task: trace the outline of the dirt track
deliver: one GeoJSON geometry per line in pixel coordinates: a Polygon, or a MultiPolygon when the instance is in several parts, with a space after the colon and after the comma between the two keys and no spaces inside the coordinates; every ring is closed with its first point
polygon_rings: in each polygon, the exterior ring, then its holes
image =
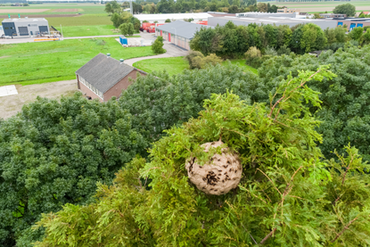
{"type": "MultiPolygon", "coordinates": [[[[37,18],[54,17],[70,17],[81,16],[83,15],[75,14],[43,14],[39,15],[35,14],[37,15],[28,15],[29,18],[37,18]]],[[[0,15],[0,18],[8,18],[8,16],[6,15],[0,15]]],[[[18,16],[16,15],[11,15],[12,18],[18,18],[18,16]]]]}
{"type": "Polygon", "coordinates": [[[70,80],[68,81],[62,81],[49,83],[29,85],[25,86],[15,85],[18,91],[18,95],[15,95],[0,97],[0,118],[6,119],[14,115],[21,110],[23,105],[32,102],[36,100],[37,96],[44,97],[52,99],[59,99],[63,95],[72,95],[77,89],[76,80],[70,80]]]}
{"type": "Polygon", "coordinates": [[[52,11],[54,12],[78,12],[78,9],[74,8],[76,9],[58,9],[52,11]]]}

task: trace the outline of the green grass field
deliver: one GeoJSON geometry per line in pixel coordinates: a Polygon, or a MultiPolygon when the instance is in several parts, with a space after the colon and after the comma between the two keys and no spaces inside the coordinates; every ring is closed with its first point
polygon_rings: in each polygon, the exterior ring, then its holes
{"type": "Polygon", "coordinates": [[[12,84],[18,84],[25,85],[73,79],[75,78],[75,71],[78,69],[99,53],[110,53],[113,58],[118,59],[122,58],[126,59],[138,57],[154,55],[150,47],[138,47],[122,48],[114,38],[100,38],[98,39],[77,39],[60,41],[33,43],[29,43],[6,45],[0,45],[0,86],[12,84]]]}
{"type": "MultiPolygon", "coordinates": [[[[139,61],[133,64],[133,66],[146,72],[151,73],[154,71],[161,71],[165,70],[167,71],[169,75],[173,75],[181,73],[184,69],[188,69],[189,67],[188,63],[182,58],[184,57],[173,57],[171,58],[160,58],[150,59],[139,61]]],[[[245,60],[241,59],[237,59],[235,60],[231,60],[231,63],[243,68],[244,71],[250,71],[256,74],[258,73],[256,69],[249,66],[245,64],[245,60]]],[[[225,66],[228,62],[229,61],[224,61],[223,63],[225,66]]]]}
{"type": "Polygon", "coordinates": [[[370,1],[366,0],[362,1],[352,1],[348,2],[338,1],[328,1],[322,2],[314,1],[306,2],[277,2],[273,1],[269,2],[264,2],[267,3],[274,4],[280,7],[285,6],[289,8],[293,8],[300,9],[301,12],[307,12],[312,13],[323,12],[328,11],[326,12],[331,13],[335,7],[335,6],[343,4],[349,3],[355,6],[356,8],[356,12],[366,11],[370,11],[370,1]]]}
{"type": "MultiPolygon", "coordinates": [[[[65,37],[76,37],[87,36],[108,35],[119,35],[119,33],[118,33],[113,25],[97,25],[93,26],[66,26],[62,27],[63,35],[65,37]]],[[[60,27],[56,26],[56,27],[60,32],[60,27]]]]}

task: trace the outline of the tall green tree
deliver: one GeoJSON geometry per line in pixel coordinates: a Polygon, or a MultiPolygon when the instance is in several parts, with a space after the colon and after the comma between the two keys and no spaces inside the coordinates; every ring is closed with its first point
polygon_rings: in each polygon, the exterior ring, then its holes
{"type": "Polygon", "coordinates": [[[370,161],[370,151],[369,147],[370,139],[370,128],[369,123],[370,113],[368,109],[370,104],[370,95],[367,89],[370,78],[370,46],[366,45],[360,49],[356,46],[348,46],[335,52],[331,51],[322,53],[319,58],[308,55],[300,56],[281,56],[272,58],[265,62],[259,70],[260,79],[262,79],[260,91],[266,92],[265,96],[261,95],[251,95],[252,101],[261,101],[264,97],[266,102],[268,98],[268,92],[274,93],[273,89],[278,82],[287,77],[291,73],[294,77],[300,70],[309,69],[314,69],[323,64],[331,64],[331,70],[338,76],[330,80],[325,79],[321,82],[315,81],[311,81],[308,85],[320,92],[320,100],[323,102],[322,109],[312,108],[312,113],[316,113],[317,118],[323,122],[318,129],[318,132],[323,135],[323,143],[319,145],[324,155],[328,158],[336,158],[332,152],[334,149],[339,150],[350,142],[351,144],[356,146],[363,157],[365,161],[370,161]]]}
{"type": "Polygon", "coordinates": [[[311,114],[306,102],[319,107],[318,93],[304,85],[311,80],[319,81],[334,76],[323,67],[318,72],[302,71],[297,78],[290,77],[280,83],[268,105],[261,103],[250,105],[242,101],[234,94],[214,95],[204,102],[204,110],[200,112],[198,117],[181,126],[170,129],[165,136],[155,143],[150,151],[150,162],[137,158],[118,174],[113,187],[100,185],[97,193],[98,201],[85,206],[66,205],[62,211],[45,215],[38,225],[46,228],[46,238],[35,247],[57,246],[119,246],[251,246],[255,245],[276,246],[326,246],[335,245],[357,246],[366,245],[370,240],[369,202],[370,192],[367,187],[369,176],[363,176],[363,163],[355,148],[346,147],[347,154],[337,156],[340,162],[323,160],[320,150],[315,144],[322,138],[314,129],[319,123],[311,114]],[[195,158],[199,167],[210,162],[214,154],[221,155],[221,149],[212,149],[206,154],[201,144],[221,140],[231,153],[239,155],[243,176],[238,187],[223,195],[218,196],[205,194],[190,182],[184,164],[195,158]],[[146,189],[147,179],[151,179],[150,190],[146,189]]]}
{"type": "Polygon", "coordinates": [[[0,123],[0,246],[30,246],[31,241],[40,237],[41,231],[31,235],[29,228],[40,218],[41,214],[60,210],[65,203],[82,204],[90,201],[98,182],[110,184],[115,172],[139,153],[145,154],[143,147],[148,145],[140,134],[132,128],[131,115],[114,100],[102,105],[99,101],[89,101],[83,98],[80,93],[76,93],[74,97],[63,98],[59,101],[38,98],[36,102],[24,106],[20,114],[0,123]]]}
{"type": "Polygon", "coordinates": [[[351,16],[355,16],[356,12],[356,10],[355,6],[349,3],[346,4],[338,5],[334,8],[333,13],[336,14],[345,14],[349,17],[351,16]]]}

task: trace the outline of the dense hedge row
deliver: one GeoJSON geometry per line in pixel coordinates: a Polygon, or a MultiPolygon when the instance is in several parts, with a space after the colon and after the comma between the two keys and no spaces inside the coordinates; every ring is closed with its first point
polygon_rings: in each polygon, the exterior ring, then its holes
{"type": "Polygon", "coordinates": [[[311,23],[305,24],[300,24],[291,28],[287,25],[264,25],[250,24],[247,26],[237,26],[230,21],[224,26],[218,26],[214,28],[208,28],[204,27],[197,31],[190,43],[191,49],[202,52],[205,56],[211,53],[224,57],[239,57],[244,55],[250,47],[256,47],[264,53],[265,49],[269,47],[273,48],[278,51],[281,49],[286,50],[287,48],[296,53],[301,54],[312,51],[327,49],[331,49],[335,50],[344,46],[348,40],[357,44],[366,44],[370,43],[370,31],[363,33],[364,29],[360,27],[355,29],[347,36],[347,29],[340,26],[332,29],[327,28],[324,32],[319,26],[311,23]]]}

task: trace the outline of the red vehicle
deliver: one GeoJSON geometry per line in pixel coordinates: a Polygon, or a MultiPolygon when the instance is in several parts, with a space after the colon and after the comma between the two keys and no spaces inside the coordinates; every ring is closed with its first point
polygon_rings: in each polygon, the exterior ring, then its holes
{"type": "Polygon", "coordinates": [[[154,33],[155,31],[155,23],[142,23],[142,26],[140,27],[140,31],[147,31],[149,33],[154,33]]]}
{"type": "Polygon", "coordinates": [[[201,21],[197,22],[197,24],[206,25],[208,25],[208,21],[201,21]]]}

